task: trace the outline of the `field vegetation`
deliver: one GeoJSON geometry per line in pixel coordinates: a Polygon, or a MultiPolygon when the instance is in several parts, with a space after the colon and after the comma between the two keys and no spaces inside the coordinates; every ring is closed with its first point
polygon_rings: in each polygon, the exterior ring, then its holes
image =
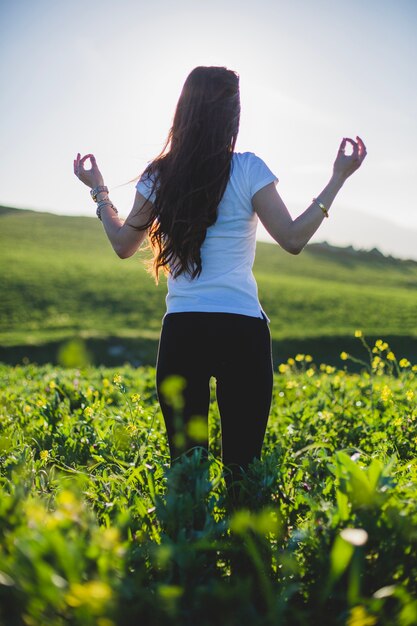
{"type": "MultiPolygon", "coordinates": [[[[77,336],[87,340],[116,338],[154,344],[149,364],[153,362],[162,317],[164,313],[166,287],[163,280],[158,289],[144,267],[145,251],[123,262],[115,256],[102,230],[102,226],[96,218],[59,216],[2,207],[0,211],[0,347],[60,342],[77,336]]],[[[322,245],[310,245],[297,258],[270,244],[258,243],[255,269],[261,302],[271,320],[271,331],[274,340],[285,343],[285,352],[307,339],[315,357],[322,358],[321,345],[337,345],[337,355],[343,342],[349,341],[355,328],[361,327],[368,336],[388,338],[394,347],[416,351],[417,341],[416,307],[417,297],[417,262],[388,259],[377,252],[361,252],[322,245]]]]}
{"type": "Polygon", "coordinates": [[[238,498],[232,499],[226,492],[220,460],[220,430],[213,389],[209,423],[210,457],[203,462],[198,445],[204,424],[196,420],[190,431],[197,444],[193,452],[169,466],[166,438],[154,390],[153,367],[64,369],[52,366],[0,366],[0,482],[0,621],[6,626],[196,626],[269,626],[282,625],[411,626],[417,623],[417,365],[395,355],[382,339],[369,345],[358,330],[355,341],[369,356],[360,373],[349,373],[345,366],[358,355],[341,352],[339,367],[315,364],[309,354],[299,354],[280,365],[275,374],[273,404],[261,461],[255,462],[241,483],[238,498]]]}

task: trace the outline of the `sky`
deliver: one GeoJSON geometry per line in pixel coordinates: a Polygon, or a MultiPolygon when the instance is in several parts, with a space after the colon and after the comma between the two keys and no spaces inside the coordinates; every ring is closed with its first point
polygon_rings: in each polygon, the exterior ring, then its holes
{"type": "Polygon", "coordinates": [[[240,73],[242,111],[237,150],[257,153],[279,177],[278,191],[294,217],[301,213],[328,182],[339,143],[344,136],[362,136],[369,153],[362,167],[345,183],[315,239],[343,245],[379,247],[383,252],[417,258],[417,207],[415,185],[417,170],[417,36],[417,0],[257,0],[213,0],[206,2],[195,0],[112,1],[106,0],[0,0],[0,139],[1,143],[0,204],[73,215],[94,215],[94,206],[87,189],[74,175],[71,167],[76,154],[94,153],[113,201],[122,216],[128,215],[134,199],[134,179],[160,150],[171,125],[174,109],[186,76],[196,65],[223,65],[240,73]]]}

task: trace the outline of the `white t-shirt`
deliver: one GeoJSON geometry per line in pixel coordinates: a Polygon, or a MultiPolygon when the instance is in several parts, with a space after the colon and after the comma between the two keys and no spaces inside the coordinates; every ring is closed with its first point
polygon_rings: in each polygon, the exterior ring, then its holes
{"type": "MultiPolygon", "coordinates": [[[[205,240],[201,247],[202,272],[198,278],[191,279],[187,273],[175,278],[168,274],[167,313],[182,312],[212,312],[235,313],[259,318],[263,316],[263,311],[259,302],[257,286],[252,270],[255,256],[257,216],[253,209],[251,201],[255,193],[272,182],[277,183],[278,179],[260,158],[253,153],[233,153],[231,173],[225,192],[218,208],[217,222],[208,228],[205,240]]],[[[152,202],[156,196],[150,194],[152,184],[149,179],[143,177],[136,185],[138,191],[152,202]]]]}

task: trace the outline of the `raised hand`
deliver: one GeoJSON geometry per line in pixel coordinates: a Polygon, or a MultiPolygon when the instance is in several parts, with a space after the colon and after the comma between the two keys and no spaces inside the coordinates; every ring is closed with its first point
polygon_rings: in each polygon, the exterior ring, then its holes
{"type": "Polygon", "coordinates": [[[78,153],[76,158],[74,161],[74,174],[86,185],[91,188],[104,185],[103,177],[97,165],[94,155],[88,154],[81,158],[80,152],[78,153]],[[86,170],[83,164],[89,159],[91,163],[91,168],[86,170]]]}
{"type": "Polygon", "coordinates": [[[346,179],[360,167],[367,154],[365,145],[360,137],[356,136],[357,141],[356,142],[350,138],[344,138],[341,142],[333,168],[334,174],[338,175],[346,179]],[[348,155],[344,152],[348,141],[352,146],[352,153],[348,155]]]}

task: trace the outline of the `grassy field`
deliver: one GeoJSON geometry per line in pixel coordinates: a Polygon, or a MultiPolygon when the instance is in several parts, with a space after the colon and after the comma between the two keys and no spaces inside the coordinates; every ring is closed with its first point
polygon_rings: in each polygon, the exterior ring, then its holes
{"type": "MultiPolygon", "coordinates": [[[[91,342],[111,337],[130,342],[149,342],[149,350],[153,355],[165,307],[165,284],[156,287],[144,268],[145,253],[141,252],[131,259],[122,261],[114,254],[97,218],[71,217],[4,208],[0,209],[0,347],[39,345],[66,340],[78,335],[91,342]]],[[[385,258],[377,252],[361,252],[318,245],[307,247],[300,256],[295,257],[270,244],[258,243],[255,269],[261,301],[271,321],[271,330],[274,340],[282,343],[284,353],[304,339],[311,342],[306,347],[329,345],[334,338],[340,343],[342,338],[351,337],[354,330],[360,327],[368,336],[389,338],[393,342],[402,336],[405,348],[415,350],[417,343],[416,307],[417,299],[417,263],[385,258]]]]}
{"type": "MultiPolygon", "coordinates": [[[[299,355],[280,366],[274,380],[274,398],[261,461],[254,463],[241,485],[240,499],[232,504],[226,492],[219,459],[220,443],[219,421],[213,394],[209,418],[210,463],[200,462],[198,450],[170,468],[165,434],[154,391],[154,369],[138,368],[70,370],[51,366],[0,366],[0,533],[0,623],[5,626],[209,626],[306,626],[412,626],[417,623],[417,500],[417,366],[393,355],[383,340],[369,347],[370,360],[358,375],[323,364],[317,367],[308,356],[299,355]]],[[[197,447],[202,426],[198,421],[191,430],[197,447]]]]}

